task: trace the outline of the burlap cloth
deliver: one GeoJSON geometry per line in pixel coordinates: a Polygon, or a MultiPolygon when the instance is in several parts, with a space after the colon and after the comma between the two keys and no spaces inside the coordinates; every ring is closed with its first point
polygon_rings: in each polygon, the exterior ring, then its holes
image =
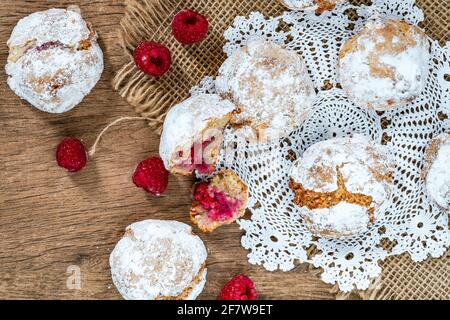
{"type": "MultiPolygon", "coordinates": [[[[259,11],[268,16],[280,15],[285,9],[275,0],[126,0],[127,8],[120,26],[120,36],[129,61],[117,74],[113,81],[113,87],[134,107],[135,111],[145,117],[150,118],[149,125],[159,132],[166,113],[170,107],[188,97],[191,87],[199,83],[202,78],[208,75],[214,76],[226,57],[222,50],[224,43],[223,33],[232,23],[235,17],[239,15],[245,16],[254,11],[259,11]],[[133,49],[141,40],[151,40],[166,44],[172,52],[173,64],[168,74],[157,80],[146,76],[135,68],[132,58],[133,49]],[[176,42],[171,34],[170,23],[174,14],[185,7],[189,7],[206,15],[210,24],[210,31],[207,39],[200,44],[189,47],[185,47],[176,42]]],[[[429,259],[421,263],[414,263],[407,254],[391,257],[381,263],[383,270],[382,276],[374,281],[369,291],[351,293],[366,299],[450,299],[450,249],[439,259],[429,259]]],[[[450,39],[449,23],[450,5],[449,0],[416,0],[417,4],[422,8],[425,14],[424,28],[431,37],[444,43],[450,39]]],[[[370,0],[352,0],[352,4],[369,4],[370,0]]],[[[335,286],[337,298],[346,298],[350,295],[341,295],[335,286]]]]}

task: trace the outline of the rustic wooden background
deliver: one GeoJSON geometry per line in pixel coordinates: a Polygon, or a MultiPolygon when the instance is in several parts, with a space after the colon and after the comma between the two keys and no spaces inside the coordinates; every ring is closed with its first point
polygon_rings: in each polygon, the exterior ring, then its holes
{"type": "MultiPolygon", "coordinates": [[[[54,153],[56,145],[64,136],[76,136],[90,146],[101,129],[116,118],[135,114],[111,88],[110,83],[115,71],[124,63],[122,49],[118,43],[117,28],[124,9],[123,0],[71,1],[28,1],[2,0],[0,4],[0,234],[0,299],[116,299],[120,297],[111,281],[108,256],[128,224],[145,219],[174,219],[188,223],[189,193],[192,181],[188,179],[171,177],[168,191],[162,198],[152,198],[132,184],[131,175],[136,165],[143,159],[158,152],[158,138],[143,122],[123,123],[105,136],[95,157],[81,173],[69,175],[55,164],[54,153]],[[79,5],[85,18],[93,23],[100,36],[100,43],[105,55],[105,70],[101,80],[93,91],[77,108],[63,115],[49,115],[32,108],[9,90],[4,69],[8,52],[6,44],[13,27],[19,19],[33,12],[55,7],[63,7],[75,3],[79,5]],[[68,289],[67,281],[73,265],[81,269],[81,289],[68,289]]],[[[207,285],[200,299],[215,299],[222,285],[236,273],[244,273],[254,278],[262,299],[334,299],[330,286],[323,283],[302,264],[289,273],[277,272],[271,273],[258,266],[251,266],[247,263],[246,252],[240,245],[241,232],[236,224],[223,228],[211,235],[201,235],[209,251],[207,285]]]]}

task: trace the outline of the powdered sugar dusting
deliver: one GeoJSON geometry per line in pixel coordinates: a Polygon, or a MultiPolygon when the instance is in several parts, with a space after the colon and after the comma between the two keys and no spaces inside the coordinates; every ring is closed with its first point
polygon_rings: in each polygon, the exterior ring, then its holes
{"type": "Polygon", "coordinates": [[[20,20],[17,24],[12,33],[10,38],[7,43],[9,47],[20,46],[25,45],[28,41],[32,40],[36,41],[37,46],[50,41],[58,41],[68,46],[76,47],[80,41],[89,38],[90,32],[85,22],[79,13],[74,11],[61,9],[50,9],[46,11],[36,12],[20,20]]]}
{"type": "Polygon", "coordinates": [[[339,80],[350,98],[359,105],[370,107],[379,110],[388,110],[403,105],[420,94],[425,86],[428,71],[429,45],[427,38],[417,27],[410,26],[406,29],[404,24],[390,20],[384,21],[377,17],[366,25],[359,35],[349,41],[343,48],[339,61],[338,72],[339,80]],[[401,34],[410,44],[402,48],[404,44],[398,39],[401,34]]]}
{"type": "MultiPolygon", "coordinates": [[[[361,194],[373,197],[370,207],[375,209],[374,214],[376,220],[383,211],[379,209],[388,202],[391,192],[390,180],[394,165],[383,146],[375,143],[362,135],[356,135],[352,138],[337,138],[317,143],[305,151],[302,157],[293,164],[290,175],[294,181],[301,184],[305,189],[317,192],[334,192],[337,188],[337,167],[342,175],[347,190],[354,194],[361,194]]],[[[363,224],[367,230],[369,218],[367,213],[369,208],[353,204],[341,203],[331,208],[323,208],[311,210],[305,208],[301,210],[318,230],[334,230],[340,233],[361,232],[363,224]]]]}
{"type": "Polygon", "coordinates": [[[159,152],[167,169],[170,169],[172,156],[177,152],[181,150],[186,156],[190,156],[190,149],[196,139],[201,138],[202,133],[208,126],[212,120],[222,118],[231,113],[235,110],[235,105],[229,101],[223,99],[219,96],[214,94],[202,94],[190,98],[173,107],[168,113],[164,121],[163,130],[161,137],[159,152]]]}
{"type": "Polygon", "coordinates": [[[315,0],[281,0],[282,3],[289,8],[293,10],[296,10],[308,8],[315,9],[316,5],[314,1],[315,0]]]}
{"type": "Polygon", "coordinates": [[[324,230],[332,230],[338,233],[342,236],[347,236],[360,233],[366,231],[370,223],[367,208],[358,205],[342,202],[328,209],[317,209],[309,210],[306,208],[300,208],[301,213],[307,220],[312,222],[311,227],[313,233],[317,234],[324,230]]]}
{"type": "MultiPolygon", "coordinates": [[[[295,10],[317,10],[319,6],[316,4],[320,1],[314,0],[281,0],[281,1],[284,5],[290,9],[295,10]]],[[[336,4],[346,1],[344,0],[326,0],[327,3],[332,4],[336,4]]]]}
{"type": "Polygon", "coordinates": [[[197,277],[201,278],[197,281],[186,299],[195,299],[201,292],[205,283],[206,269],[199,274],[204,266],[207,256],[206,248],[200,238],[191,233],[191,229],[188,225],[175,221],[145,220],[129,226],[124,238],[120,240],[111,254],[110,259],[111,271],[114,284],[125,299],[132,300],[140,299],[151,300],[159,298],[176,298],[193,285],[193,280],[197,277]]]}
{"type": "Polygon", "coordinates": [[[450,133],[444,133],[434,139],[439,142],[437,153],[435,154],[426,178],[426,186],[429,196],[440,206],[445,209],[450,209],[450,133]]]}
{"type": "Polygon", "coordinates": [[[286,50],[274,43],[257,38],[249,39],[247,46],[236,50],[224,63],[219,71],[219,75],[216,80],[216,90],[220,94],[231,99],[242,111],[232,119],[232,125],[239,128],[248,129],[240,133],[250,139],[256,137],[261,138],[274,139],[284,136],[293,130],[303,122],[311,108],[315,93],[312,82],[302,59],[297,53],[286,50]],[[250,126],[253,130],[253,134],[248,130],[250,126]]]}
{"type": "Polygon", "coordinates": [[[97,37],[82,18],[79,13],[68,10],[58,9],[52,9],[35,13],[19,21],[8,42],[10,49],[10,55],[5,69],[8,76],[8,84],[14,92],[40,110],[53,113],[60,113],[68,111],[81,102],[84,97],[88,94],[99,80],[103,70],[103,53],[96,41],[97,37]]]}

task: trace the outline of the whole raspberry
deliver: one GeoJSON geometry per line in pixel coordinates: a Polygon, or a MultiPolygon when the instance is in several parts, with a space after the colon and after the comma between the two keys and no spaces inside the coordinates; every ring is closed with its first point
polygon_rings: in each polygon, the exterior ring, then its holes
{"type": "Polygon", "coordinates": [[[236,276],[227,283],[225,284],[220,293],[218,299],[221,300],[257,300],[257,295],[256,288],[252,280],[246,276],[242,274],[236,276]]]}
{"type": "Polygon", "coordinates": [[[168,183],[169,172],[165,168],[163,162],[160,157],[154,156],[142,161],[136,168],[132,178],[135,185],[139,187],[156,196],[159,196],[165,192],[167,187],[168,183]]]}
{"type": "Polygon", "coordinates": [[[84,146],[81,141],[75,138],[71,137],[67,137],[60,142],[57,147],[56,152],[56,160],[59,166],[66,169],[70,172],[78,172],[84,168],[87,162],[87,155],[86,150],[84,146]]]}
{"type": "Polygon", "coordinates": [[[184,9],[177,13],[174,17],[172,21],[172,33],[177,40],[181,43],[187,45],[194,44],[200,42],[205,39],[208,32],[208,22],[206,18],[200,14],[190,9],[184,9]]]}
{"type": "Polygon", "coordinates": [[[136,48],[133,53],[136,66],[142,71],[147,74],[157,77],[159,77],[166,73],[170,68],[172,61],[170,52],[168,48],[161,44],[154,42],[141,42],[136,48]]]}

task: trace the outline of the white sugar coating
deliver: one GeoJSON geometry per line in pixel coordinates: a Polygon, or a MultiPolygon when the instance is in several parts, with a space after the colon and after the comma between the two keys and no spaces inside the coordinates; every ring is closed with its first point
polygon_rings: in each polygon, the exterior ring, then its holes
{"type": "Polygon", "coordinates": [[[236,50],[224,63],[221,67],[216,82],[217,92],[223,96],[231,99],[237,106],[241,112],[233,117],[231,124],[245,130],[238,132],[247,138],[252,139],[256,137],[260,140],[265,139],[272,140],[286,135],[292,131],[304,121],[311,108],[315,94],[314,88],[305,64],[302,59],[297,53],[287,50],[276,44],[257,38],[253,38],[242,48],[236,50]],[[252,132],[247,128],[252,127],[252,132]]]}
{"type": "Polygon", "coordinates": [[[352,100],[358,105],[382,111],[389,110],[402,105],[410,101],[421,93],[425,86],[428,72],[429,50],[429,43],[425,34],[415,26],[409,26],[405,22],[390,20],[384,21],[379,18],[375,18],[367,23],[360,33],[346,43],[341,51],[338,66],[338,77],[343,88],[352,100]]]}
{"type": "Polygon", "coordinates": [[[336,4],[344,2],[346,0],[280,0],[282,4],[283,4],[287,7],[292,10],[315,10],[319,8],[319,4],[320,2],[328,4],[336,4]]]}
{"type": "Polygon", "coordinates": [[[100,78],[103,71],[103,54],[97,42],[97,35],[83,19],[79,13],[70,10],[58,9],[52,9],[35,13],[20,20],[14,29],[8,42],[9,50],[8,62],[5,68],[8,78],[7,82],[11,89],[20,97],[42,111],[53,113],[60,113],[68,111],[80,103],[84,97],[88,95],[100,78]]]}
{"type": "Polygon", "coordinates": [[[22,46],[32,40],[36,41],[35,45],[38,46],[51,41],[58,41],[68,46],[76,47],[80,41],[89,38],[91,32],[87,26],[86,23],[78,12],[72,10],[58,9],[50,9],[45,11],[36,12],[19,20],[12,33],[7,43],[8,47],[22,46]]]}
{"type": "Polygon", "coordinates": [[[281,0],[281,3],[293,10],[308,9],[312,9],[317,6],[314,0],[281,0]]]}
{"type": "Polygon", "coordinates": [[[450,133],[444,133],[435,138],[438,143],[438,149],[436,154],[434,155],[426,177],[426,186],[429,196],[441,207],[448,210],[450,209],[450,133]]]}
{"type": "Polygon", "coordinates": [[[129,225],[124,236],[117,244],[110,256],[110,263],[113,282],[122,296],[128,300],[151,300],[169,298],[195,299],[202,292],[206,279],[206,268],[203,270],[207,256],[207,251],[201,239],[193,234],[190,226],[176,221],[146,220],[129,225]],[[188,288],[192,291],[187,292],[188,288]]]}
{"type": "Polygon", "coordinates": [[[328,209],[316,209],[310,210],[306,208],[301,208],[301,213],[308,221],[312,222],[311,227],[315,233],[319,234],[323,230],[331,230],[336,233],[338,233],[342,237],[349,236],[366,231],[370,223],[367,208],[358,205],[342,202],[328,209]]]}
{"type": "MultiPolygon", "coordinates": [[[[373,197],[370,207],[374,209],[374,220],[380,219],[380,209],[389,199],[391,192],[390,178],[393,172],[394,164],[385,147],[361,135],[355,135],[354,137],[342,138],[336,138],[320,142],[312,146],[305,151],[301,158],[294,162],[289,176],[297,183],[301,184],[305,189],[320,193],[337,191],[337,167],[342,175],[347,190],[353,194],[360,194],[373,197]]],[[[311,210],[302,207],[301,213],[308,218],[317,230],[331,230],[344,234],[358,233],[368,228],[368,208],[353,204],[341,203],[333,207],[311,210]]]]}
{"type": "Polygon", "coordinates": [[[185,156],[189,156],[191,147],[196,139],[201,138],[204,130],[208,128],[211,122],[224,117],[231,113],[236,109],[233,103],[214,94],[202,94],[190,98],[174,106],[168,113],[165,119],[159,147],[159,153],[167,169],[170,170],[172,164],[171,162],[173,155],[181,150],[185,156]]]}

